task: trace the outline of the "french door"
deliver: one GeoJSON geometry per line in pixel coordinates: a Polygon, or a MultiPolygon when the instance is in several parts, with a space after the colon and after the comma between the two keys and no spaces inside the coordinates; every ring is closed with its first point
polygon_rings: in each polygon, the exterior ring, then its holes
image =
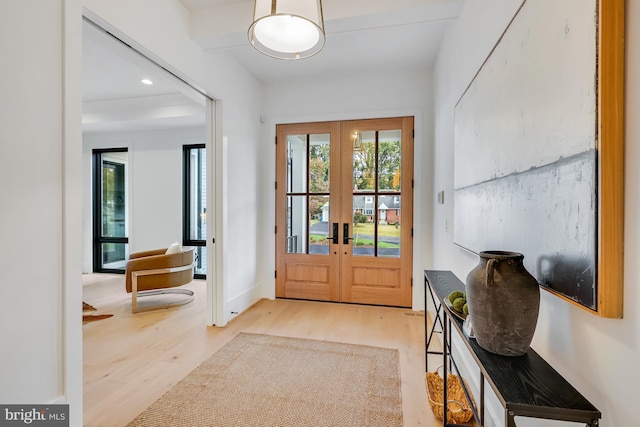
{"type": "Polygon", "coordinates": [[[413,117],[281,125],[277,125],[276,238],[276,297],[397,306],[411,306],[413,193],[413,117]]]}

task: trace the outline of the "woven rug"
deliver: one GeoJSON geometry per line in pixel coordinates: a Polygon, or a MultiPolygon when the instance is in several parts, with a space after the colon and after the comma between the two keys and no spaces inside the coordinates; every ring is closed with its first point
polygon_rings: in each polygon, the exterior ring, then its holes
{"type": "Polygon", "coordinates": [[[290,427],[305,426],[386,427],[403,426],[400,388],[399,356],[398,350],[331,342],[241,333],[193,371],[131,422],[128,426],[205,426],[234,427],[283,426],[290,427]]]}

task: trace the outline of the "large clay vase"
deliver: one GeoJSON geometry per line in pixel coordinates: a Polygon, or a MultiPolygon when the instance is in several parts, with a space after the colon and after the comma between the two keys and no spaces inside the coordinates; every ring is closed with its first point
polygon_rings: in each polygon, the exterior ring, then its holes
{"type": "Polygon", "coordinates": [[[527,352],[535,331],[539,310],[540,294],[538,282],[525,268],[523,264],[524,255],[515,252],[488,251],[479,253],[480,259],[478,264],[468,275],[466,281],[468,309],[477,342],[482,348],[490,352],[506,356],[520,356],[527,352]]]}

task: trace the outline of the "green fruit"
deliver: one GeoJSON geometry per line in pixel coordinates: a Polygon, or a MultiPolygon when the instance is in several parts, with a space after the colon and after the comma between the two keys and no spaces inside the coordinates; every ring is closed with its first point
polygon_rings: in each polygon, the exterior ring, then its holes
{"type": "Polygon", "coordinates": [[[457,299],[463,297],[464,299],[464,293],[460,291],[454,291],[450,293],[448,297],[449,301],[452,303],[457,299]]]}
{"type": "Polygon", "coordinates": [[[470,314],[469,313],[468,307],[468,303],[465,303],[463,306],[462,312],[466,315],[470,314]]]}
{"type": "Polygon", "coordinates": [[[465,298],[461,297],[460,297],[456,299],[455,299],[452,304],[455,310],[462,313],[463,307],[466,303],[466,302],[465,298]]]}

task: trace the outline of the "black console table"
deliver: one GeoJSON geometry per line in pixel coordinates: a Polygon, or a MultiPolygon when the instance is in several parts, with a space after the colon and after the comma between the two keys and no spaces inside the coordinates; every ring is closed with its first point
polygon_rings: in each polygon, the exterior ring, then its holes
{"type": "MultiPolygon", "coordinates": [[[[515,416],[576,422],[581,422],[590,427],[596,427],[601,416],[600,412],[539,355],[531,347],[525,355],[516,357],[501,356],[482,349],[474,339],[469,339],[462,331],[463,321],[453,314],[442,301],[454,290],[465,291],[465,285],[450,271],[425,270],[425,311],[427,306],[427,294],[429,294],[436,307],[436,313],[431,329],[427,325],[427,316],[425,316],[425,358],[428,360],[428,354],[442,354],[445,380],[449,370],[458,370],[451,352],[451,330],[456,331],[474,359],[480,370],[480,399],[479,408],[474,408],[474,417],[477,425],[484,426],[484,385],[486,380],[493,390],[505,410],[505,427],[516,427],[515,416]],[[435,333],[441,333],[443,351],[430,351],[430,346],[435,333]]],[[[444,416],[443,426],[456,426],[456,424],[448,424],[444,416]]],[[[444,401],[447,402],[446,383],[444,401]]],[[[425,370],[429,371],[427,360],[425,370]]]]}

